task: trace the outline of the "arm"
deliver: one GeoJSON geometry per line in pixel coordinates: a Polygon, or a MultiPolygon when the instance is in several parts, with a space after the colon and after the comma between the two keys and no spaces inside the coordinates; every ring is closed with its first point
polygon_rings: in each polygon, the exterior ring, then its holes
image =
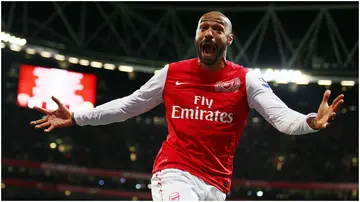
{"type": "Polygon", "coordinates": [[[295,135],[305,134],[310,133],[318,131],[313,129],[309,125],[312,121],[317,115],[316,113],[311,113],[307,115],[302,114],[291,109],[276,96],[273,92],[270,87],[266,82],[261,80],[262,78],[258,75],[253,72],[249,72],[246,76],[246,87],[248,99],[249,107],[253,108],[257,111],[274,127],[281,132],[286,134],[295,135]]]}
{"type": "Polygon", "coordinates": [[[162,95],[165,81],[167,73],[168,65],[162,69],[148,81],[139,89],[130,95],[125,97],[114,100],[98,106],[95,108],[89,110],[74,112],[73,115],[73,119],[77,125],[83,126],[86,125],[103,125],[112,123],[117,122],[121,122],[138,115],[143,113],[153,108],[164,101],[162,95]]]}
{"type": "Polygon", "coordinates": [[[77,124],[81,126],[88,125],[101,125],[124,121],[129,118],[136,116],[153,108],[157,105],[163,102],[162,94],[167,73],[168,67],[166,65],[159,73],[155,75],[145,84],[141,88],[130,95],[122,98],[111,101],[92,109],[73,112],[69,111],[58,99],[52,96],[53,101],[58,105],[58,109],[51,111],[47,109],[35,106],[34,109],[46,115],[44,118],[37,120],[31,121],[30,125],[34,126],[37,129],[47,128],[43,132],[50,132],[56,128],[68,127],[77,124]]]}

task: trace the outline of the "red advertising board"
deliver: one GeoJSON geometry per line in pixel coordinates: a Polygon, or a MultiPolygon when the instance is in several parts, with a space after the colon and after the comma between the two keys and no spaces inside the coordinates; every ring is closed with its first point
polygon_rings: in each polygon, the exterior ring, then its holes
{"type": "Polygon", "coordinates": [[[25,64],[20,66],[17,100],[17,104],[22,107],[27,107],[32,108],[35,106],[43,107],[50,110],[54,110],[58,107],[53,100],[52,102],[51,96],[55,96],[71,110],[83,108],[91,108],[95,106],[96,92],[96,76],[92,74],[88,74],[82,73],[59,69],[34,66],[25,64]]]}

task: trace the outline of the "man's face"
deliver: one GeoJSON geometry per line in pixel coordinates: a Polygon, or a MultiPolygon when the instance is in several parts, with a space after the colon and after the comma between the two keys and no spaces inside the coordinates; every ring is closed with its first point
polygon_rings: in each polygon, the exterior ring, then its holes
{"type": "Polygon", "coordinates": [[[198,26],[196,34],[195,43],[197,51],[198,56],[201,62],[207,65],[211,65],[219,61],[222,57],[226,48],[232,41],[232,35],[226,17],[223,16],[216,13],[208,13],[203,16],[200,20],[198,26]]]}

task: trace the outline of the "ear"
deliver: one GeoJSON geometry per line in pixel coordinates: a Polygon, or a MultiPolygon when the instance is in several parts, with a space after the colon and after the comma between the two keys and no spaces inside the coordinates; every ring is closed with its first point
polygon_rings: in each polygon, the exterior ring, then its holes
{"type": "Polygon", "coordinates": [[[234,38],[233,34],[229,34],[228,39],[227,45],[229,45],[227,46],[231,45],[234,39],[233,36],[234,38]]]}

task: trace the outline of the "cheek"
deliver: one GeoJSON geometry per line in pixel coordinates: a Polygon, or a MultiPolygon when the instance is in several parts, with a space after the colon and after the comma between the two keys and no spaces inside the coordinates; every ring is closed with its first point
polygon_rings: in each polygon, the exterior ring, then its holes
{"type": "Polygon", "coordinates": [[[217,39],[216,37],[216,43],[219,45],[227,45],[228,41],[227,42],[227,38],[222,37],[218,37],[217,39]]]}
{"type": "Polygon", "coordinates": [[[202,39],[201,34],[197,33],[195,37],[195,40],[196,42],[201,41],[201,37],[202,39]]]}
{"type": "Polygon", "coordinates": [[[201,41],[202,41],[200,37],[196,37],[195,40],[196,45],[199,45],[201,41]]]}

